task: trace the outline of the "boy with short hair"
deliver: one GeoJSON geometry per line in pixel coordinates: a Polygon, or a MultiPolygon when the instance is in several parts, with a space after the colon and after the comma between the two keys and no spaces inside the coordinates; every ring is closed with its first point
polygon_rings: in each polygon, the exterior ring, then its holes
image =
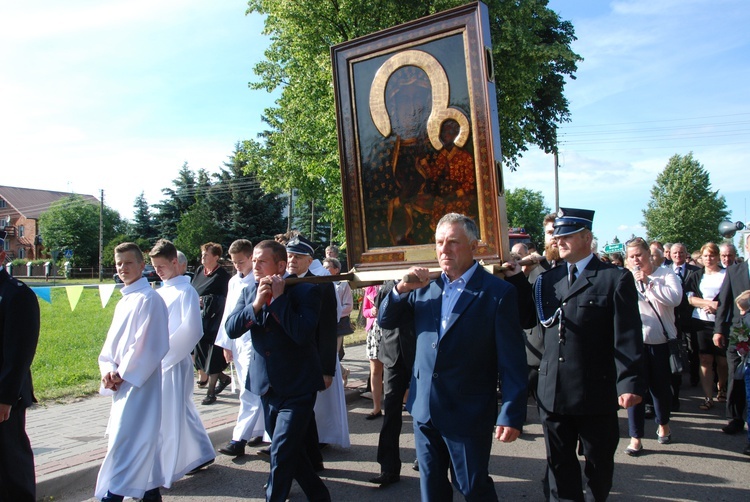
{"type": "Polygon", "coordinates": [[[107,431],[109,437],[107,454],[99,471],[95,494],[103,502],[120,502],[127,496],[150,502],[161,501],[159,488],[164,482],[158,457],[161,420],[161,361],[169,349],[168,313],[165,303],[142,276],[145,265],[141,250],[136,243],[123,243],[114,248],[117,272],[124,285],[122,289],[123,298],[118,302],[108,334],[98,360],[102,376],[100,394],[112,396],[111,413],[107,431]]]}

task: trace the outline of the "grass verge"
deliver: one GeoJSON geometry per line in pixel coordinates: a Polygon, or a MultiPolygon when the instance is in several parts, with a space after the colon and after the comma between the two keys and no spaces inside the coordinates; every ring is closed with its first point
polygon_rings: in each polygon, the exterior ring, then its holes
{"type": "MultiPolygon", "coordinates": [[[[32,367],[32,373],[36,397],[40,402],[51,401],[64,401],[93,394],[98,391],[100,376],[97,359],[113,317],[115,306],[121,297],[119,289],[115,290],[106,307],[102,309],[98,288],[84,288],[75,310],[71,311],[66,288],[52,288],[51,293],[52,304],[39,299],[41,320],[40,337],[36,354],[32,367]]],[[[344,343],[346,347],[365,343],[366,334],[363,328],[355,327],[355,333],[345,336],[344,343]]],[[[352,320],[357,320],[358,310],[351,313],[352,320]]]]}

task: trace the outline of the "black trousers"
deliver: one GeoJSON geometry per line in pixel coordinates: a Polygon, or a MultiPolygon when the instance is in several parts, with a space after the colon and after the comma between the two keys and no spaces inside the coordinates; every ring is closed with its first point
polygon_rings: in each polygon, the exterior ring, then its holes
{"type": "Polygon", "coordinates": [[[8,420],[0,423],[0,502],[34,502],[36,498],[35,473],[33,452],[25,430],[26,420],[26,409],[13,406],[8,420]]]}
{"type": "Polygon", "coordinates": [[[550,490],[550,501],[596,501],[605,501],[611,489],[614,470],[614,457],[619,440],[618,418],[616,413],[597,415],[564,415],[547,412],[540,408],[540,417],[543,427],[547,451],[548,471],[550,490]],[[583,493],[583,481],[577,451],[579,437],[585,459],[584,473],[586,478],[586,494],[583,493]]]}
{"type": "Polygon", "coordinates": [[[384,367],[384,413],[385,413],[379,437],[377,455],[377,460],[381,467],[381,473],[400,474],[401,462],[399,450],[399,439],[402,427],[402,416],[403,398],[409,386],[411,375],[411,368],[402,362],[400,357],[396,365],[384,367]]]}
{"type": "Polygon", "coordinates": [[[734,346],[729,346],[727,350],[728,378],[726,413],[728,420],[743,422],[747,419],[745,412],[746,406],[746,396],[744,379],[739,379],[735,380],[733,376],[736,368],[741,364],[741,359],[734,346]]]}
{"type": "Polygon", "coordinates": [[[314,471],[311,463],[305,451],[305,439],[316,398],[316,393],[286,397],[277,395],[272,388],[261,397],[266,421],[266,429],[271,437],[271,465],[265,499],[271,502],[282,502],[287,499],[293,480],[296,480],[309,500],[317,502],[322,501],[330,501],[330,494],[320,478],[314,471]]]}

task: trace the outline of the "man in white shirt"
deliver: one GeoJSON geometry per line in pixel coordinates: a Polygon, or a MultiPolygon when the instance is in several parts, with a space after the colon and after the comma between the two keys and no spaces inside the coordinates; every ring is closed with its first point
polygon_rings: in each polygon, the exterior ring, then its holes
{"type": "Polygon", "coordinates": [[[237,272],[229,281],[226,304],[215,344],[224,349],[224,357],[229,362],[233,361],[238,375],[240,390],[239,396],[240,404],[237,421],[233,431],[232,438],[227,444],[218,449],[220,453],[231,456],[240,456],[245,454],[245,445],[255,446],[261,442],[265,426],[261,398],[249,390],[247,380],[253,352],[250,330],[237,339],[230,339],[226,333],[225,324],[229,315],[234,309],[238,300],[246,286],[255,283],[252,258],[253,250],[253,245],[249,240],[240,239],[234,241],[230,246],[228,251],[233,264],[237,272]]]}
{"type": "Polygon", "coordinates": [[[123,298],[118,302],[108,334],[98,360],[102,376],[100,394],[112,396],[113,400],[107,432],[109,437],[108,450],[98,475],[95,495],[104,502],[120,502],[127,496],[150,502],[161,501],[159,486],[164,485],[164,476],[160,473],[159,446],[161,419],[161,362],[169,349],[168,311],[164,302],[142,275],[145,265],[141,251],[136,243],[122,243],[115,248],[115,259],[117,272],[124,285],[122,289],[123,298]]]}
{"type": "Polygon", "coordinates": [[[193,401],[193,368],[191,352],[202,335],[202,324],[198,296],[188,277],[181,274],[176,247],[170,241],[162,239],[156,242],[149,254],[152,263],[163,284],[157,291],[167,306],[169,317],[169,351],[162,361],[162,446],[160,450],[161,467],[165,478],[165,487],[169,488],[173,482],[214,462],[215,455],[212,444],[193,401]]]}

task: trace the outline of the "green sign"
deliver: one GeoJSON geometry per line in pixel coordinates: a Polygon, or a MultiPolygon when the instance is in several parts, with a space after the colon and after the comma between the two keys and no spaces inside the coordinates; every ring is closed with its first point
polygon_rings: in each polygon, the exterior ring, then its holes
{"type": "Polygon", "coordinates": [[[624,253],[625,251],[625,245],[622,243],[619,243],[615,244],[609,244],[604,247],[604,251],[606,254],[617,253],[624,253]]]}

